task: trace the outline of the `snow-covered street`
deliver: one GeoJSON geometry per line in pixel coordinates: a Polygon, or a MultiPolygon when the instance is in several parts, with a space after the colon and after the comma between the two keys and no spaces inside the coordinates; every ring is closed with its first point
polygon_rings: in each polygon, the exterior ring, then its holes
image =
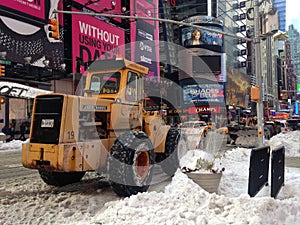
{"type": "MultiPolygon", "coordinates": [[[[0,224],[109,224],[144,224],[168,224],[172,225],[177,224],[185,225],[190,224],[200,225],[205,224],[279,224],[300,225],[300,168],[285,166],[285,183],[276,199],[270,197],[270,186],[265,186],[256,196],[251,199],[247,193],[249,166],[249,158],[251,149],[241,148],[232,148],[222,158],[222,165],[226,168],[222,176],[218,194],[206,192],[179,170],[172,179],[165,179],[163,185],[159,186],[156,179],[155,185],[151,187],[148,192],[122,199],[113,193],[106,179],[94,173],[88,173],[80,183],[65,186],[60,188],[48,186],[41,180],[37,172],[32,174],[9,178],[0,183],[0,224]]],[[[270,141],[271,148],[284,143],[286,149],[286,157],[300,157],[300,131],[294,131],[290,133],[275,135],[270,141]]],[[[0,143],[0,155],[6,151],[21,152],[21,142],[0,143]]]]}

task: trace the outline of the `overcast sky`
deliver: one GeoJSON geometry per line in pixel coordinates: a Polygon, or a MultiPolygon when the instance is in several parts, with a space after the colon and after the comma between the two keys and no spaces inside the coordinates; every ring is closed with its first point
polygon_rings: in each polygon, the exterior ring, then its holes
{"type": "Polygon", "coordinates": [[[286,29],[288,29],[288,26],[292,24],[294,24],[294,26],[299,32],[300,30],[300,9],[299,11],[300,5],[300,1],[298,0],[286,0],[286,29]]]}

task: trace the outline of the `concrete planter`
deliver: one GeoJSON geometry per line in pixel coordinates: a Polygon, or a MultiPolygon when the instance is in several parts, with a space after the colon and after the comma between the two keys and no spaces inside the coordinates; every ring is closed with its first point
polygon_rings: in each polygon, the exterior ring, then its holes
{"type": "Polygon", "coordinates": [[[208,173],[190,172],[186,172],[187,176],[204,189],[210,193],[217,193],[218,191],[219,184],[221,179],[222,173],[208,173]]]}
{"type": "Polygon", "coordinates": [[[290,167],[300,167],[300,157],[285,157],[285,166],[290,167]]]}

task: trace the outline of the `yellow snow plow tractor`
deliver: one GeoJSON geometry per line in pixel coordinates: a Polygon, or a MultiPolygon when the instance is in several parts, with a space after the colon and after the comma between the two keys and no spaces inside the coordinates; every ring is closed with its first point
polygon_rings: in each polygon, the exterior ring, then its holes
{"type": "Polygon", "coordinates": [[[22,162],[24,167],[38,170],[43,181],[50,185],[61,186],[80,181],[87,171],[105,171],[108,175],[113,190],[120,196],[127,196],[148,190],[152,178],[154,164],[159,163],[163,171],[169,175],[173,175],[178,167],[180,158],[187,150],[186,140],[180,129],[165,124],[160,111],[146,111],[144,105],[143,77],[148,74],[148,68],[122,58],[118,58],[111,60],[99,60],[90,65],[86,79],[86,84],[83,96],[79,96],[55,93],[39,95],[35,97],[34,101],[29,142],[22,145],[22,162]]]}

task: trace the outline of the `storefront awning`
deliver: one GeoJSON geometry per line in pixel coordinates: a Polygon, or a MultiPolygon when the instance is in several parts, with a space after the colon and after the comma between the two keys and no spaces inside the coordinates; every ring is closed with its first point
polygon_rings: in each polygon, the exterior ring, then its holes
{"type": "Polygon", "coordinates": [[[1,81],[0,84],[0,95],[4,96],[8,96],[20,98],[29,98],[27,99],[33,98],[37,95],[40,94],[44,94],[51,93],[51,91],[40,89],[24,85],[12,82],[1,81]]]}

